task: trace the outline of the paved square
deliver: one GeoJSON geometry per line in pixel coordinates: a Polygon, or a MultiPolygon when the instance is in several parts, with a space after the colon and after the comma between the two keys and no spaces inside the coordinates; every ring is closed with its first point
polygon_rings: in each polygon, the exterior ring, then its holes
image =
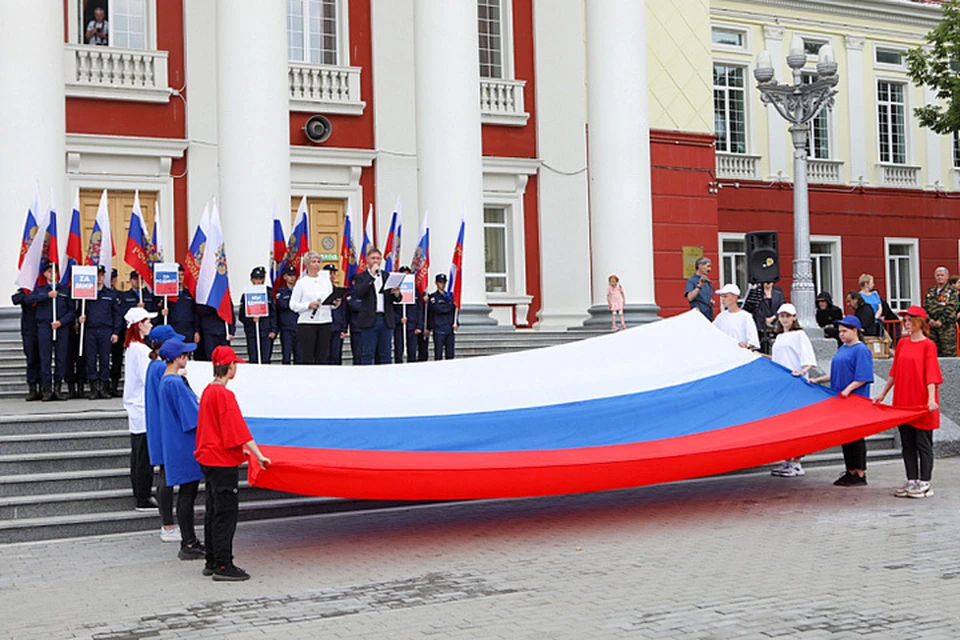
{"type": "Polygon", "coordinates": [[[901,462],[872,464],[868,487],[843,489],[831,486],[839,468],[811,469],[803,479],[782,479],[759,474],[725,477],[605,493],[525,500],[479,502],[241,524],[237,534],[237,562],[254,576],[244,584],[215,583],[199,574],[203,563],[177,561],[175,545],[161,544],[155,532],[0,547],[0,636],[20,640],[75,637],[114,640],[149,638],[823,638],[958,638],[960,627],[960,458],[938,460],[934,475],[935,497],[924,500],[895,499],[891,491],[904,481],[901,462]]]}

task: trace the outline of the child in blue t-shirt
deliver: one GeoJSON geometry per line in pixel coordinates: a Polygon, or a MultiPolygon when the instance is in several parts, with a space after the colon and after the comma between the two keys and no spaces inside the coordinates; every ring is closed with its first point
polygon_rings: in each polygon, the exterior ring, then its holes
{"type": "MultiPolygon", "coordinates": [[[[832,361],[830,374],[811,379],[812,383],[829,382],[831,389],[845,398],[852,394],[870,399],[870,384],[874,381],[872,353],[860,340],[861,322],[857,316],[849,315],[835,322],[842,343],[832,361]]],[[[837,486],[862,486],[867,484],[865,475],[866,463],[866,444],[864,438],[842,446],[846,470],[834,483],[837,486]]]]}

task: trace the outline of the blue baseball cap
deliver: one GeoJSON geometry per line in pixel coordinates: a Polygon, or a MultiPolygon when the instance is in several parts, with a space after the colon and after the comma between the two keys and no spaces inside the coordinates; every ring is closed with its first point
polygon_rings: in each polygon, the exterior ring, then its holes
{"type": "Polygon", "coordinates": [[[859,331],[862,330],[862,324],[860,320],[857,316],[853,315],[847,315],[841,319],[833,322],[837,325],[841,325],[846,327],[855,329],[859,331]]]}
{"type": "Polygon", "coordinates": [[[185,341],[185,336],[178,334],[170,325],[162,324],[153,328],[150,332],[149,336],[153,342],[164,342],[173,339],[177,339],[181,341],[185,341]]]}
{"type": "Polygon", "coordinates": [[[181,355],[194,351],[197,345],[193,343],[184,343],[181,339],[173,338],[163,343],[158,352],[159,357],[166,362],[171,362],[181,355]]]}

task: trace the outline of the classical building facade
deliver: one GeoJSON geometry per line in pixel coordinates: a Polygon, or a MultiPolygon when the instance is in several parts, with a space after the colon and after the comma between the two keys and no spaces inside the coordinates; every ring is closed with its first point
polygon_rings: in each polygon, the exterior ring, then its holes
{"type": "Polygon", "coordinates": [[[919,300],[919,284],[938,263],[957,270],[959,229],[956,140],[919,129],[910,109],[932,97],[906,80],[903,54],[937,23],[939,7],[903,0],[479,0],[67,0],[30,4],[30,27],[0,38],[0,221],[4,226],[0,278],[14,282],[20,229],[35,183],[40,183],[42,207],[53,198],[64,237],[71,200],[79,189],[85,241],[102,191],[107,188],[120,262],[134,190],[139,190],[148,227],[157,209],[176,259],[182,258],[205,205],[213,197],[219,202],[233,282],[244,283],[250,269],[269,260],[271,218],[308,197],[312,248],[335,261],[345,212],[352,211],[355,231],[372,206],[378,240],[383,238],[397,202],[402,210],[403,260],[410,260],[423,217],[430,216],[432,272],[447,271],[461,215],[465,218],[463,325],[556,329],[606,322],[605,281],[616,272],[627,291],[628,317],[638,322],[682,311],[685,271],[696,254],[715,258],[719,279],[744,283],[744,232],[777,229],[788,289],[792,242],[790,147],[785,123],[761,105],[752,77],[757,52],[767,48],[779,64],[794,34],[799,34],[813,62],[818,47],[829,42],[837,52],[841,85],[835,106],[815,121],[811,160],[811,219],[817,286],[834,292],[851,288],[860,272],[869,271],[898,307],[919,300]],[[319,113],[331,124],[329,137],[319,143],[306,136],[305,123],[319,113]],[[97,7],[109,25],[97,36],[97,7]]]}

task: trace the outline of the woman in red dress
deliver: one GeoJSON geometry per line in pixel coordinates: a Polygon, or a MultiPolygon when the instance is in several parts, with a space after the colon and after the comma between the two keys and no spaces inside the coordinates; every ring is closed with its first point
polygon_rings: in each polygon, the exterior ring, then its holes
{"type": "Polygon", "coordinates": [[[907,478],[906,484],[895,492],[896,497],[923,498],[932,496],[931,480],[934,456],[933,451],[933,430],[939,428],[940,422],[938,387],[943,380],[937,357],[936,345],[929,339],[929,328],[926,311],[918,306],[911,306],[907,311],[900,314],[903,318],[903,336],[896,345],[892,367],[886,384],[875,404],[883,401],[890,389],[894,389],[893,406],[908,408],[926,406],[929,412],[909,423],[899,426],[907,478]]]}

